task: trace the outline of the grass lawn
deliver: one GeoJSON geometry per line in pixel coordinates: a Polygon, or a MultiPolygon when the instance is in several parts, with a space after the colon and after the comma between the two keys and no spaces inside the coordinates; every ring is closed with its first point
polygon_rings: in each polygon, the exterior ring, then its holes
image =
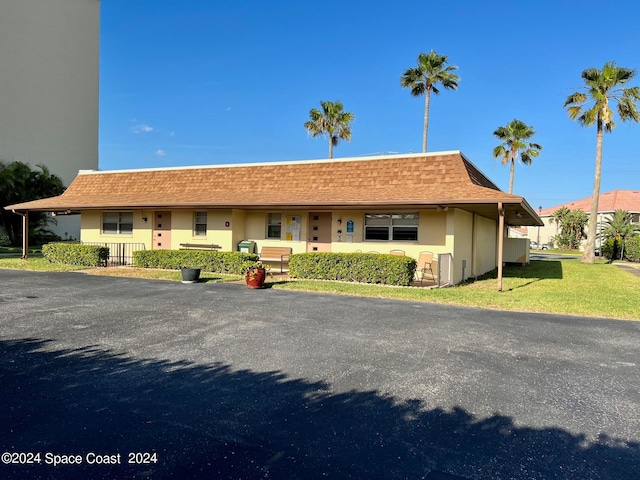
{"type": "MultiPolygon", "coordinates": [[[[179,270],[172,270],[152,269],[125,267],[111,267],[107,268],[92,269],[89,273],[93,275],[153,279],[179,281],[183,279],[179,270]]],[[[205,272],[201,272],[200,281],[205,282],[226,282],[243,280],[242,275],[235,275],[205,272]]]]}
{"type": "Polygon", "coordinates": [[[72,271],[81,270],[87,268],[82,266],[72,265],[54,264],[45,259],[39,253],[29,257],[26,261],[20,258],[21,254],[21,250],[20,253],[16,255],[6,254],[0,254],[0,269],[6,269],[25,270],[50,272],[61,271],[72,271]]]}
{"type": "Polygon", "coordinates": [[[640,319],[640,277],[635,276],[614,265],[599,263],[592,265],[584,265],[578,259],[533,261],[525,267],[510,265],[506,266],[503,273],[503,292],[497,292],[497,281],[495,273],[473,282],[450,288],[428,290],[414,287],[393,287],[307,280],[275,284],[274,288],[302,290],[331,293],[440,303],[494,309],[638,320],[640,319]]]}

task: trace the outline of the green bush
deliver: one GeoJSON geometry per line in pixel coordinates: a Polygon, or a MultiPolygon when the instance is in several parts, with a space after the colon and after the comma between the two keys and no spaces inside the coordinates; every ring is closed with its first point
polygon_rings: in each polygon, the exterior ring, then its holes
{"type": "Polygon", "coordinates": [[[620,243],[614,238],[609,238],[601,244],[601,255],[608,260],[611,261],[619,259],[620,255],[620,243]]]}
{"type": "Polygon", "coordinates": [[[133,256],[134,260],[134,266],[144,268],[179,269],[184,267],[195,268],[199,268],[204,271],[211,272],[235,274],[244,274],[249,267],[255,265],[258,259],[258,255],[238,252],[227,252],[196,250],[143,250],[134,252],[133,256]]]}
{"type": "Polygon", "coordinates": [[[9,236],[5,234],[4,235],[0,235],[0,247],[6,247],[11,246],[11,242],[9,236]]]}
{"type": "Polygon", "coordinates": [[[352,253],[326,253],[304,253],[291,255],[289,266],[291,276],[297,278],[348,281],[354,282],[406,286],[411,285],[416,271],[416,260],[411,257],[382,254],[352,253]]]}
{"type": "Polygon", "coordinates": [[[628,239],[625,244],[625,257],[629,260],[633,262],[640,262],[640,236],[635,236],[628,239]]]}
{"type": "Polygon", "coordinates": [[[50,243],[42,246],[42,253],[45,258],[53,263],[96,267],[105,265],[109,255],[109,248],[102,246],[80,244],[60,243],[50,243]]]}

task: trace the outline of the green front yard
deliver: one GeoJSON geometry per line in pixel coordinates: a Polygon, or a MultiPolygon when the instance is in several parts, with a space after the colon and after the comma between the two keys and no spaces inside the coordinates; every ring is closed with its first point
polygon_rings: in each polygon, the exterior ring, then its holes
{"type": "Polygon", "coordinates": [[[577,259],[533,261],[527,267],[509,265],[504,268],[503,293],[497,292],[497,282],[495,273],[473,282],[450,288],[426,290],[421,288],[350,284],[335,282],[305,281],[285,282],[273,286],[278,288],[418,301],[494,309],[640,320],[640,277],[635,276],[614,265],[599,263],[592,265],[584,265],[577,259]]]}

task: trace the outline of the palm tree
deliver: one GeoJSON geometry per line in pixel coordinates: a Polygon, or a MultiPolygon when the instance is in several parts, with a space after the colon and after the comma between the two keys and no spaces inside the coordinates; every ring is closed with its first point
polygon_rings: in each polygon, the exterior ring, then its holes
{"type": "Polygon", "coordinates": [[[513,189],[515,166],[515,160],[519,157],[523,164],[528,165],[532,164],[532,159],[538,157],[540,151],[543,147],[537,143],[527,142],[535,133],[532,127],[519,120],[515,119],[505,126],[497,128],[493,133],[503,143],[493,149],[493,156],[496,158],[502,158],[502,165],[510,164],[510,171],[509,194],[513,193],[513,189]]]}
{"type": "Polygon", "coordinates": [[[550,217],[550,221],[552,221],[556,223],[556,231],[559,224],[562,225],[563,222],[566,217],[569,213],[570,211],[566,206],[562,206],[554,212],[553,213],[550,217]]]}
{"type": "Polygon", "coordinates": [[[636,70],[618,66],[613,62],[606,62],[602,70],[592,67],[583,71],[581,76],[585,84],[581,90],[568,96],[563,107],[567,109],[570,119],[578,121],[581,126],[589,127],[595,123],[597,128],[596,158],[594,183],[586,244],[581,262],[593,264],[595,259],[594,255],[597,232],[597,216],[601,177],[603,132],[611,132],[615,126],[613,119],[614,112],[610,106],[611,102],[617,104],[617,111],[622,121],[630,120],[638,122],[640,118],[636,103],[640,98],[640,90],[637,86],[629,88],[623,88],[636,74],[636,70]],[[586,106],[592,103],[590,107],[586,106]]]}
{"type": "Polygon", "coordinates": [[[340,101],[333,102],[329,101],[321,101],[320,104],[323,110],[311,109],[309,113],[311,119],[305,123],[304,126],[312,137],[328,135],[329,139],[329,158],[333,158],[333,147],[338,145],[339,140],[343,140],[350,141],[352,135],[350,123],[354,120],[355,116],[353,113],[345,112],[343,105],[340,101]]]}
{"type": "Polygon", "coordinates": [[[418,96],[425,95],[424,124],[422,149],[423,153],[427,151],[427,140],[429,117],[430,94],[432,92],[437,95],[441,92],[436,86],[440,84],[447,89],[456,90],[460,79],[458,75],[452,73],[459,68],[453,65],[447,66],[448,56],[438,54],[432,50],[429,54],[420,53],[417,60],[417,67],[407,69],[401,77],[401,85],[406,88],[410,88],[413,96],[418,96]]]}
{"type": "Polygon", "coordinates": [[[631,214],[624,210],[618,209],[614,212],[613,216],[606,221],[606,225],[601,234],[605,240],[609,238],[613,238],[621,245],[621,250],[620,259],[622,260],[624,256],[624,248],[627,240],[638,233],[639,227],[631,223],[631,214]]]}

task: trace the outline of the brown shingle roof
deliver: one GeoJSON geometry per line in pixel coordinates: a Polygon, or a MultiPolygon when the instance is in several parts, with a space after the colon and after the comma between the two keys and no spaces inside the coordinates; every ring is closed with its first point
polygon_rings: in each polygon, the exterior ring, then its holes
{"type": "MultiPolygon", "coordinates": [[[[613,190],[599,195],[598,207],[598,211],[602,213],[611,212],[620,209],[631,212],[640,212],[640,191],[634,190],[613,190]]],[[[555,211],[564,206],[571,210],[582,210],[589,213],[591,209],[591,196],[583,199],[578,200],[542,210],[542,216],[552,215],[555,211]]]]}
{"type": "Polygon", "coordinates": [[[268,163],[256,165],[227,165],[101,172],[81,172],[61,196],[7,207],[18,210],[78,210],[96,208],[150,208],[167,207],[252,208],[268,206],[340,206],[474,204],[496,204],[500,202],[529,206],[523,198],[503,192],[458,151],[437,153],[306,162],[268,163]]]}

